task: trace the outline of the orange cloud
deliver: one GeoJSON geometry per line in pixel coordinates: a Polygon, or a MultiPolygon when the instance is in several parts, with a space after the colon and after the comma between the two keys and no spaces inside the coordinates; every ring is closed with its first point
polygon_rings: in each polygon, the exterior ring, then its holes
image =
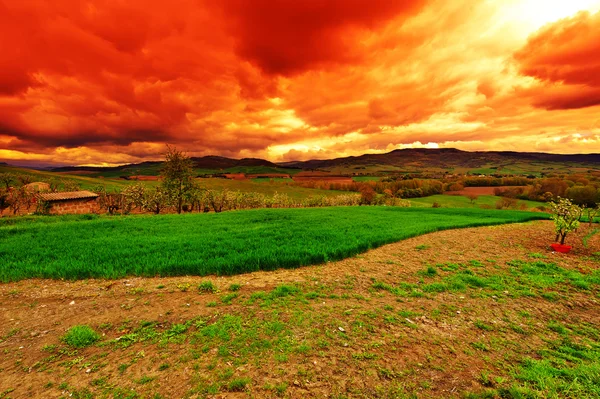
{"type": "MultiPolygon", "coordinates": [[[[234,0],[117,1],[0,1],[0,160],[34,159],[52,162],[85,163],[124,163],[159,158],[165,143],[173,143],[194,155],[257,156],[278,160],[294,157],[335,157],[420,145],[454,146],[467,149],[513,149],[511,141],[534,143],[543,135],[547,150],[563,151],[553,138],[579,133],[596,135],[600,92],[598,49],[600,14],[582,14],[550,24],[536,32],[525,31],[514,17],[534,0],[509,0],[502,6],[494,2],[427,0],[388,1],[380,0],[258,0],[254,1],[234,0]]],[[[600,151],[593,140],[587,140],[590,150],[600,151]]]]}
{"type": "Polygon", "coordinates": [[[541,107],[552,110],[590,107],[600,104],[600,12],[592,16],[587,12],[581,12],[571,18],[567,18],[546,26],[529,38],[527,44],[515,54],[515,58],[518,62],[521,73],[538,79],[545,83],[535,96],[535,105],[541,107]]]}

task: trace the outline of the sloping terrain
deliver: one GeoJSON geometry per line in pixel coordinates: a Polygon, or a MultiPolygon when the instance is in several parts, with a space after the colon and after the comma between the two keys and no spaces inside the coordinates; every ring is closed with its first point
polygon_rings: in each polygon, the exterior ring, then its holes
{"type": "Polygon", "coordinates": [[[134,278],[122,280],[88,280],[73,282],[42,280],[28,280],[0,285],[0,369],[0,394],[5,398],[243,398],[247,397],[332,398],[599,398],[600,390],[597,379],[600,362],[600,308],[599,239],[595,236],[585,249],[581,241],[587,227],[568,239],[576,247],[571,254],[555,254],[546,248],[553,237],[551,222],[543,222],[442,231],[391,244],[347,260],[299,269],[252,273],[229,277],[134,278]],[[89,342],[72,340],[74,333],[66,334],[75,325],[88,325],[99,334],[89,342]]]}

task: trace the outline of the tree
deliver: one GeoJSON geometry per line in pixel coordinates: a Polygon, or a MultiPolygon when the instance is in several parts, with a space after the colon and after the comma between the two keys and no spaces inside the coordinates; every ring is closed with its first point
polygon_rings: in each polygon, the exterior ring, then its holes
{"type": "Polygon", "coordinates": [[[130,186],[126,187],[122,192],[128,205],[138,209],[141,210],[144,204],[145,193],[146,189],[144,185],[140,183],[130,186]]]}
{"type": "Polygon", "coordinates": [[[17,176],[17,178],[21,185],[24,185],[22,186],[29,184],[33,181],[33,177],[29,175],[21,174],[17,176]]]}
{"type": "Polygon", "coordinates": [[[478,195],[473,193],[471,193],[467,195],[467,197],[470,201],[471,205],[474,205],[475,203],[478,199],[478,195]]]}
{"type": "Polygon", "coordinates": [[[161,187],[157,187],[156,189],[150,190],[145,191],[143,202],[143,208],[156,214],[161,214],[159,213],[170,205],[169,201],[170,199],[168,195],[164,191],[161,187]]]}
{"type": "Polygon", "coordinates": [[[181,213],[184,200],[188,194],[194,187],[194,178],[193,163],[187,155],[173,147],[167,145],[167,151],[165,155],[165,162],[161,171],[162,181],[162,186],[164,190],[173,200],[177,207],[177,212],[181,213]]]}
{"type": "Polygon", "coordinates": [[[568,199],[559,197],[557,202],[551,203],[552,213],[551,217],[555,225],[556,241],[560,240],[560,244],[564,244],[567,234],[577,229],[580,223],[579,221],[582,215],[582,208],[574,204],[568,199]]]}
{"type": "Polygon", "coordinates": [[[12,184],[15,180],[15,175],[12,173],[0,173],[0,184],[4,185],[6,190],[8,191],[12,184]]]}
{"type": "Polygon", "coordinates": [[[575,204],[580,206],[584,206],[590,208],[594,208],[598,202],[599,198],[599,194],[597,188],[591,185],[585,186],[574,186],[567,189],[566,196],[575,204]]]}
{"type": "Polygon", "coordinates": [[[9,207],[10,206],[9,199],[9,193],[8,191],[3,189],[4,188],[0,188],[0,218],[2,215],[3,211],[9,207]]]}

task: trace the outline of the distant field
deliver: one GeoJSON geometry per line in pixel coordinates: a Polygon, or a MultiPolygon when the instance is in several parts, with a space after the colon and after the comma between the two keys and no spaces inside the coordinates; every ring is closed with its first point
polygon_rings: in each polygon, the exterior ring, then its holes
{"type": "MultiPolygon", "coordinates": [[[[32,177],[34,181],[57,179],[55,180],[67,180],[77,183],[83,189],[90,190],[100,186],[105,187],[109,191],[120,190],[130,185],[137,183],[136,181],[132,181],[116,178],[108,178],[94,177],[91,175],[78,175],[71,173],[61,173],[20,168],[0,166],[0,173],[10,173],[28,175],[32,177]]],[[[144,182],[145,184],[152,185],[159,184],[156,182],[144,182]]]]}
{"type": "MultiPolygon", "coordinates": [[[[299,200],[313,196],[334,196],[348,193],[344,191],[323,190],[294,186],[291,179],[263,179],[233,180],[221,178],[198,178],[198,182],[203,188],[217,190],[227,189],[232,191],[251,192],[256,192],[271,196],[276,193],[285,194],[294,199],[299,200]]],[[[0,166],[0,173],[7,172],[30,175],[34,181],[55,179],[72,181],[78,184],[81,189],[91,190],[99,186],[104,187],[109,191],[116,191],[121,190],[130,185],[141,183],[150,188],[161,184],[157,181],[143,181],[127,180],[116,177],[112,178],[106,177],[94,177],[90,175],[77,175],[70,173],[61,173],[0,166]]],[[[259,168],[255,168],[253,173],[266,173],[266,169],[272,170],[272,168],[262,168],[263,172],[259,172],[259,168]]],[[[145,175],[141,171],[136,174],[145,175]]]]}
{"type": "Polygon", "coordinates": [[[342,207],[337,208],[287,209],[254,210],[212,214],[111,217],[36,217],[0,220],[0,282],[15,281],[28,278],[80,279],[91,278],[118,278],[131,275],[154,276],[232,274],[281,268],[291,268],[345,258],[382,245],[429,232],[452,228],[500,224],[546,218],[545,214],[535,213],[473,209],[420,209],[381,207],[342,207]]]}
{"type": "Polygon", "coordinates": [[[357,182],[373,181],[377,181],[381,180],[381,177],[375,176],[355,176],[351,179],[357,182]]]}
{"type": "MultiPolygon", "coordinates": [[[[450,208],[477,208],[483,205],[494,207],[501,197],[490,195],[480,195],[473,204],[471,202],[467,197],[459,195],[447,195],[444,194],[440,195],[435,195],[427,197],[410,199],[411,206],[416,207],[431,207],[434,203],[438,203],[440,206],[450,208]]],[[[518,200],[518,203],[525,203],[529,209],[535,208],[541,206],[547,207],[547,204],[541,202],[525,200],[518,200]]]]}
{"type": "Polygon", "coordinates": [[[517,186],[482,186],[480,187],[466,187],[459,191],[448,191],[443,194],[448,195],[461,195],[465,196],[468,195],[473,194],[478,196],[483,195],[493,196],[496,189],[503,188],[512,188],[517,186]]]}
{"type": "Polygon", "coordinates": [[[496,165],[489,164],[482,167],[468,170],[472,174],[482,174],[489,175],[493,174],[510,175],[533,175],[537,177],[541,177],[543,173],[562,173],[566,174],[579,173],[584,173],[590,170],[598,170],[597,165],[589,165],[577,163],[562,163],[537,161],[539,162],[513,162],[496,165]]]}
{"type": "Polygon", "coordinates": [[[301,187],[290,183],[290,179],[258,179],[236,180],[220,178],[202,178],[197,180],[201,187],[208,189],[219,190],[227,189],[231,191],[252,192],[260,193],[271,196],[276,193],[285,194],[294,199],[299,200],[312,196],[316,196],[320,195],[329,197],[349,193],[345,191],[325,190],[301,187]]]}

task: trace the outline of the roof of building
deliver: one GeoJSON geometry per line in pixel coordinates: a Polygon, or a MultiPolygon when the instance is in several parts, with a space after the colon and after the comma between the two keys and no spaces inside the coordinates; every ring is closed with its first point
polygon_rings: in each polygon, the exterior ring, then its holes
{"type": "Polygon", "coordinates": [[[80,199],[95,198],[99,196],[99,195],[90,191],[84,191],[65,192],[47,193],[41,194],[40,198],[45,201],[58,201],[65,200],[80,199]]]}

